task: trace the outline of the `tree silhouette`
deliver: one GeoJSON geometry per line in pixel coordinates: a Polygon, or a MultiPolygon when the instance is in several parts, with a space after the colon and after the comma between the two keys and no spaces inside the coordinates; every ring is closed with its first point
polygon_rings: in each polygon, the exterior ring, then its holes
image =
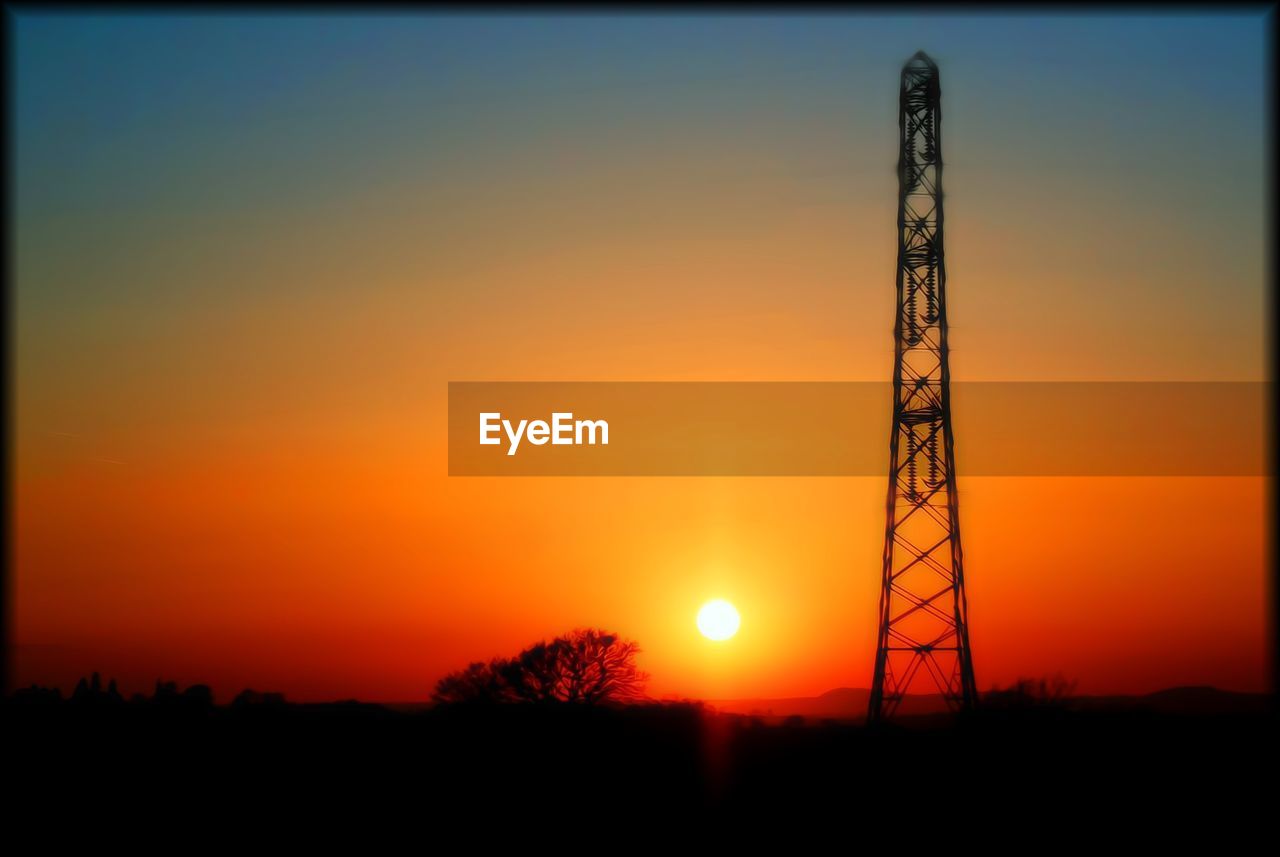
{"type": "Polygon", "coordinates": [[[613,633],[595,629],[577,629],[569,633],[531,646],[513,658],[496,658],[488,662],[476,662],[441,679],[436,686],[432,699],[439,703],[475,703],[554,702],[591,705],[609,702],[627,702],[641,699],[648,676],[637,668],[634,657],[641,651],[638,644],[613,633]]]}

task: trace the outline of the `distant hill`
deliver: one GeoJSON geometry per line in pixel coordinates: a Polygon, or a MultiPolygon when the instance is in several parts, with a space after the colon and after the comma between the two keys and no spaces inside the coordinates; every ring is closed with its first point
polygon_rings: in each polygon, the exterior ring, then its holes
{"type": "MultiPolygon", "coordinates": [[[[1269,701],[1268,695],[1227,691],[1205,686],[1171,688],[1144,695],[1080,696],[1071,699],[1071,706],[1086,709],[1128,709],[1141,708],[1169,714],[1206,714],[1251,712],[1264,710],[1269,701]]],[[[870,692],[866,688],[837,688],[815,697],[707,700],[707,705],[719,712],[775,718],[798,716],[812,719],[865,720],[870,692]]],[[[938,694],[907,695],[898,710],[901,716],[933,714],[947,711],[945,700],[938,694]]]]}
{"type": "Polygon", "coordinates": [[[1106,707],[1119,708],[1142,708],[1168,714],[1192,714],[1197,715],[1258,712],[1266,709],[1271,700],[1270,696],[1263,694],[1228,691],[1208,686],[1186,686],[1171,688],[1140,696],[1108,696],[1078,697],[1075,701],[1080,708],[1106,707]]]}
{"type": "Polygon", "coordinates": [[[856,688],[836,688],[816,697],[804,697],[749,699],[707,700],[707,706],[719,712],[767,717],[780,717],[799,716],[813,718],[855,719],[865,717],[869,696],[869,690],[856,688]]]}

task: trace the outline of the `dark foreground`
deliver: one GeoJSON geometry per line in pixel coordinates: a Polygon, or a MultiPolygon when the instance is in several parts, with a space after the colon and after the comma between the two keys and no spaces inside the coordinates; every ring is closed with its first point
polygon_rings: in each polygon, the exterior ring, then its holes
{"type": "Polygon", "coordinates": [[[636,706],[620,709],[518,706],[442,708],[412,713],[363,704],[230,706],[21,704],[3,703],[6,780],[16,786],[12,819],[28,822],[50,812],[80,824],[108,822],[113,831],[144,831],[165,821],[221,831],[281,824],[309,834],[364,825],[371,833],[391,823],[417,830],[424,838],[460,833],[471,843],[526,830],[545,835],[600,826],[616,831],[619,843],[686,819],[700,825],[733,823],[735,833],[785,825],[844,827],[853,840],[873,831],[912,839],[928,827],[953,831],[974,842],[997,840],[1028,824],[1055,845],[1112,825],[1158,835],[1211,831],[1220,845],[1270,822],[1277,794],[1273,719],[1267,711],[1176,715],[1146,711],[1083,711],[1064,708],[988,711],[960,720],[945,717],[876,728],[827,722],[766,724],[751,717],[708,714],[691,705],[636,706]]]}

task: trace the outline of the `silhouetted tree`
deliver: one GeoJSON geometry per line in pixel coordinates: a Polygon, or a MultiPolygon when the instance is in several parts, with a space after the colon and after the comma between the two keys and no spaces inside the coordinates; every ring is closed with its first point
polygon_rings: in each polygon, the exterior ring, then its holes
{"type": "Polygon", "coordinates": [[[556,688],[568,702],[596,703],[607,700],[630,701],[640,697],[647,678],[635,665],[635,657],[639,650],[638,645],[617,635],[596,630],[580,630],[554,641],[560,648],[554,661],[560,668],[560,678],[556,688]]]}
{"type": "Polygon", "coordinates": [[[516,697],[506,683],[513,672],[507,659],[495,659],[489,662],[474,662],[464,669],[450,674],[439,680],[433,694],[433,700],[443,703],[474,702],[500,702],[515,701],[516,697]]]}
{"type": "Polygon", "coordinates": [[[432,699],[439,703],[461,703],[556,702],[578,704],[637,701],[642,698],[647,675],[638,669],[634,660],[640,650],[638,644],[612,633],[596,629],[577,629],[567,634],[530,646],[513,658],[498,658],[488,662],[474,662],[464,669],[447,675],[437,683],[432,699]]]}

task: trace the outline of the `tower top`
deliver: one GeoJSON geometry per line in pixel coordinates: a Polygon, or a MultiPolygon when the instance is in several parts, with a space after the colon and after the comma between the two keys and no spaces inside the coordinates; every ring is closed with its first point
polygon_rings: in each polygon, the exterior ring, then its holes
{"type": "Polygon", "coordinates": [[[904,70],[923,70],[925,69],[936,70],[937,66],[929,56],[921,50],[916,52],[907,62],[904,66],[904,70]]]}

